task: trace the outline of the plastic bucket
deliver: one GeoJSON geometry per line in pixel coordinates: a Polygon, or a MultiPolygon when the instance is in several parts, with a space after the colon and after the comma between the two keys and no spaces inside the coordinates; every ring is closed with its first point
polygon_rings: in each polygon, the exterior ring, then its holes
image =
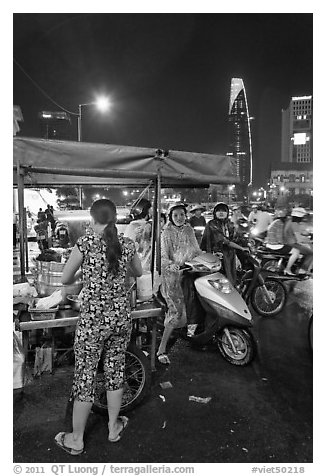
{"type": "Polygon", "coordinates": [[[137,297],[139,301],[146,301],[152,298],[153,293],[152,282],[152,273],[148,272],[142,275],[142,276],[137,278],[137,297]]]}

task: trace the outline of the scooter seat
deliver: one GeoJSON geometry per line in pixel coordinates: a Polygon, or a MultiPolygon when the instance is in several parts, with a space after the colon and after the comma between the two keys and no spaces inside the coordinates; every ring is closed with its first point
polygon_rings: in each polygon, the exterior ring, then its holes
{"type": "Polygon", "coordinates": [[[260,254],[268,254],[284,256],[287,255],[280,249],[276,249],[274,250],[270,248],[265,247],[261,247],[257,249],[257,252],[260,254]]]}

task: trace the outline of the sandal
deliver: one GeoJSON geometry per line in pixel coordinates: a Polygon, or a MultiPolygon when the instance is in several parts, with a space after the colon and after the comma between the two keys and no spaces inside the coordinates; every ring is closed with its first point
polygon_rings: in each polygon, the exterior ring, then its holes
{"type": "Polygon", "coordinates": [[[168,365],[171,364],[170,360],[167,354],[163,353],[161,354],[157,354],[158,361],[162,364],[164,365],[168,365]]]}
{"type": "Polygon", "coordinates": [[[295,277],[298,276],[290,271],[288,271],[284,269],[283,273],[284,273],[285,276],[291,276],[295,277]]]}
{"type": "Polygon", "coordinates": [[[121,438],[124,431],[128,425],[129,421],[129,419],[125,416],[119,416],[118,419],[118,421],[120,421],[122,425],[121,429],[115,438],[112,438],[108,437],[108,441],[111,443],[115,443],[119,441],[120,441],[121,438]]]}
{"type": "Polygon", "coordinates": [[[64,432],[60,432],[55,436],[54,440],[58,447],[59,447],[66,452],[71,455],[75,456],[83,454],[84,448],[78,449],[80,450],[66,446],[64,442],[66,434],[68,433],[64,432]]]}

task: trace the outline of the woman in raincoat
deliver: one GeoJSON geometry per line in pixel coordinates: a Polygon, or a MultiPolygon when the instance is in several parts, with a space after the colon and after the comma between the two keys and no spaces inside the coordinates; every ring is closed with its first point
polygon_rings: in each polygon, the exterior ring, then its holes
{"type": "Polygon", "coordinates": [[[223,254],[223,267],[227,278],[234,284],[236,280],[236,254],[234,249],[236,246],[232,241],[235,234],[234,224],[229,219],[229,206],[223,202],[218,202],[213,209],[213,219],[208,222],[205,228],[200,247],[204,251],[213,253],[217,253],[219,252],[223,254]]]}
{"type": "Polygon", "coordinates": [[[166,224],[161,237],[161,255],[162,277],[161,292],[166,301],[168,309],[164,324],[164,332],[158,350],[157,355],[159,362],[169,365],[170,361],[166,353],[166,346],[173,329],[184,327],[187,323],[186,311],[183,292],[181,284],[182,274],[179,269],[185,262],[194,258],[202,253],[197,242],[194,231],[190,224],[186,223],[186,204],[181,202],[177,202],[170,207],[168,215],[168,223],[166,224]]]}

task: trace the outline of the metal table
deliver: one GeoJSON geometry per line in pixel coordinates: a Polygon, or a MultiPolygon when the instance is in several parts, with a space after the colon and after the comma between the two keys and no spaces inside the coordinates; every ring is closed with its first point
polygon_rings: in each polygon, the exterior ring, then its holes
{"type": "MultiPolygon", "coordinates": [[[[136,304],[136,308],[131,311],[132,320],[146,319],[151,321],[151,339],[150,358],[151,370],[156,371],[155,364],[156,343],[157,337],[157,321],[158,317],[164,316],[164,309],[154,298],[152,301],[144,302],[139,302],[136,304]]],[[[16,330],[22,331],[23,339],[23,344],[26,358],[27,354],[29,342],[29,331],[37,329],[44,329],[66,327],[75,327],[80,316],[76,313],[76,317],[69,317],[46,320],[34,320],[22,322],[16,322],[16,330]]]]}

